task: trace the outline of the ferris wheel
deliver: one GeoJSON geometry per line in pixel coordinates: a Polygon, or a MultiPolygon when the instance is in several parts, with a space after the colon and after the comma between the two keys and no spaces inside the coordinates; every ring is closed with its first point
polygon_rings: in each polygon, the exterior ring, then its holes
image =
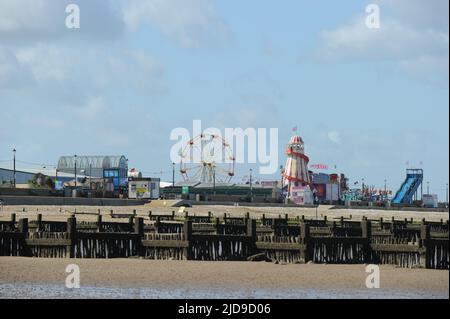
{"type": "Polygon", "coordinates": [[[234,175],[235,158],[232,150],[228,142],[219,135],[207,134],[201,134],[189,141],[180,152],[181,161],[180,162],[180,172],[184,180],[205,183],[229,183],[234,175]]]}

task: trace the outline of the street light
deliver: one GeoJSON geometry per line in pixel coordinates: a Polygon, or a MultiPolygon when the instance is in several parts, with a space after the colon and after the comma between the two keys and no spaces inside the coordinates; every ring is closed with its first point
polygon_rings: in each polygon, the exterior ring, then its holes
{"type": "Polygon", "coordinates": [[[446,187],[446,203],[448,207],[449,201],[449,185],[447,182],[446,187]]]}
{"type": "Polygon", "coordinates": [[[176,165],[174,161],[172,164],[173,168],[172,173],[172,188],[174,188],[175,184],[175,165],[176,165]]]}
{"type": "Polygon", "coordinates": [[[75,183],[75,190],[77,187],[77,155],[74,155],[74,167],[75,183]]]}
{"type": "Polygon", "coordinates": [[[429,183],[430,183],[428,180],[427,185],[427,195],[431,194],[429,192],[429,183]]]}
{"type": "Polygon", "coordinates": [[[16,188],[16,150],[14,147],[13,152],[13,187],[16,188]]]}
{"type": "Polygon", "coordinates": [[[213,195],[216,195],[216,174],[215,165],[213,168],[213,195]]]}
{"type": "Polygon", "coordinates": [[[250,199],[251,201],[253,196],[252,181],[252,168],[250,168],[250,178],[249,182],[250,190],[250,199]]]}
{"type": "Polygon", "coordinates": [[[89,177],[90,191],[92,191],[92,164],[90,161],[89,166],[89,177]]]}

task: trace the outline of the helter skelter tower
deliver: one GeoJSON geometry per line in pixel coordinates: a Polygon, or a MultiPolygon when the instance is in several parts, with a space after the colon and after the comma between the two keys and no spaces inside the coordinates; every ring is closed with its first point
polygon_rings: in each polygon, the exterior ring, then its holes
{"type": "Polygon", "coordinates": [[[308,169],[309,158],[304,154],[304,142],[300,136],[292,136],[288,145],[286,146],[285,153],[287,157],[286,163],[282,174],[283,178],[283,187],[287,187],[288,197],[291,197],[291,194],[294,187],[307,186],[310,188],[312,184],[311,178],[308,169]]]}

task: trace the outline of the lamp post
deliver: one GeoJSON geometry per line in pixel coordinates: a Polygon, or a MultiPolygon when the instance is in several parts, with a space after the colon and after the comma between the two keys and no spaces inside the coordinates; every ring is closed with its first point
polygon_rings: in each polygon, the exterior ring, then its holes
{"type": "Polygon", "coordinates": [[[213,167],[213,195],[216,195],[216,174],[215,167],[213,167]]]}
{"type": "Polygon", "coordinates": [[[74,155],[74,168],[75,184],[75,190],[77,187],[77,155],[74,155]]]}
{"type": "Polygon", "coordinates": [[[173,168],[172,171],[172,188],[174,188],[175,184],[175,162],[172,163],[173,168]]]}
{"type": "Polygon", "coordinates": [[[16,150],[14,147],[13,152],[13,187],[16,188],[16,150]]]}
{"type": "Polygon", "coordinates": [[[429,195],[430,194],[429,189],[429,183],[430,183],[428,180],[427,185],[427,195],[429,195]]]}
{"type": "Polygon", "coordinates": [[[282,191],[283,185],[283,177],[284,169],[283,165],[280,165],[280,169],[281,181],[280,187],[282,191]]]}
{"type": "Polygon", "coordinates": [[[447,182],[446,187],[446,203],[448,207],[449,201],[449,185],[447,182]]]}
{"type": "Polygon", "coordinates": [[[91,192],[92,190],[92,163],[89,163],[89,187],[91,192]]]}
{"type": "Polygon", "coordinates": [[[249,181],[250,191],[250,201],[252,201],[253,194],[252,183],[252,168],[250,168],[250,177],[249,181]]]}

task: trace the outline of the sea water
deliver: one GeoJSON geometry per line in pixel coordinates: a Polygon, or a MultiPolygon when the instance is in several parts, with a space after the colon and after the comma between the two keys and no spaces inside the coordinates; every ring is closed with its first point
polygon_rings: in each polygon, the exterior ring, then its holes
{"type": "Polygon", "coordinates": [[[252,289],[220,288],[178,288],[144,287],[136,288],[114,287],[83,286],[78,289],[69,289],[62,285],[46,284],[26,284],[22,283],[16,284],[0,283],[0,298],[37,299],[449,299],[449,293],[416,292],[374,289],[360,290],[348,290],[294,289],[252,289]]]}

